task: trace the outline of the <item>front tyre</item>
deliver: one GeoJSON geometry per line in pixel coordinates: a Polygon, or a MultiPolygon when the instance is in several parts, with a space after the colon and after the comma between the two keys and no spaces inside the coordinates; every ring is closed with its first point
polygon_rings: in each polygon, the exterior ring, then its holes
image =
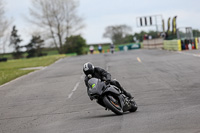
{"type": "Polygon", "coordinates": [[[123,111],[119,103],[114,101],[114,100],[118,101],[115,99],[113,98],[115,97],[109,96],[104,96],[103,101],[106,107],[116,114],[118,115],[122,115],[123,113],[123,111]]]}

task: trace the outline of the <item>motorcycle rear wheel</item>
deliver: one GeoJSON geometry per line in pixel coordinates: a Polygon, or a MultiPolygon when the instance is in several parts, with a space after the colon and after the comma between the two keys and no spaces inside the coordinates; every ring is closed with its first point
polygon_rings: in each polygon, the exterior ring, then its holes
{"type": "Polygon", "coordinates": [[[116,114],[118,115],[122,115],[123,113],[123,111],[120,105],[113,102],[108,96],[104,96],[103,101],[106,107],[116,114]]]}

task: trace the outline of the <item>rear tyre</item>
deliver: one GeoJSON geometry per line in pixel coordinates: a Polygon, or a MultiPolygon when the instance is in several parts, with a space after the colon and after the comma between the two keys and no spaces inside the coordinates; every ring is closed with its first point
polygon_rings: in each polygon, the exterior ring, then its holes
{"type": "Polygon", "coordinates": [[[112,98],[111,100],[108,96],[104,96],[103,101],[106,107],[116,114],[118,115],[122,115],[123,113],[123,111],[121,107],[118,103],[114,103],[112,100],[112,98]]]}
{"type": "Polygon", "coordinates": [[[138,108],[138,107],[135,101],[132,101],[131,104],[131,109],[128,111],[132,112],[136,112],[138,108]]]}

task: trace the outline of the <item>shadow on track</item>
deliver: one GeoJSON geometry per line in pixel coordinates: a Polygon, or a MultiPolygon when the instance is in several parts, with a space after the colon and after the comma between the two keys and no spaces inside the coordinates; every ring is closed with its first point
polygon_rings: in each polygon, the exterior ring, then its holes
{"type": "Polygon", "coordinates": [[[132,113],[128,112],[126,112],[122,115],[117,115],[113,113],[100,115],[92,116],[93,115],[89,116],[81,117],[81,119],[89,119],[102,118],[116,117],[123,117],[124,115],[128,115],[136,113],[137,112],[132,113]]]}

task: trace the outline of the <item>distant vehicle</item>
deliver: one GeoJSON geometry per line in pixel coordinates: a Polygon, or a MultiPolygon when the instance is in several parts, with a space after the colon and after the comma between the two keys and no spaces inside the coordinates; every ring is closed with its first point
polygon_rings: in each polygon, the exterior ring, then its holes
{"type": "Polygon", "coordinates": [[[110,51],[113,55],[115,48],[114,44],[111,44],[110,47],[110,51]]]}

